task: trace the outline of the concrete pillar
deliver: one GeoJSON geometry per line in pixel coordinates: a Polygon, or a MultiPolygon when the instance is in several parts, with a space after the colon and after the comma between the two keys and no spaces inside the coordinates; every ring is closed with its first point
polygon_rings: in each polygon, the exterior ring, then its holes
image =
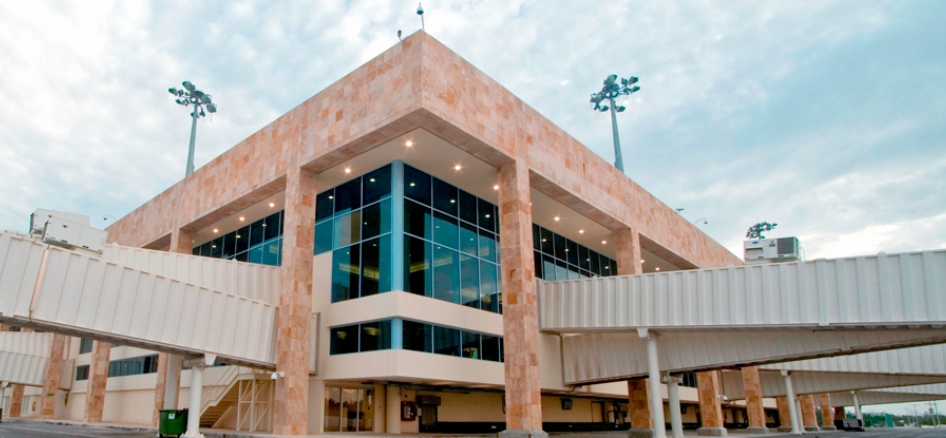
{"type": "Polygon", "coordinates": [[[702,424],[698,431],[699,436],[727,436],[727,432],[724,427],[724,423],[721,402],[718,371],[709,371],[697,373],[698,394],[702,424]]]}
{"type": "Polygon", "coordinates": [[[832,408],[830,394],[826,393],[819,394],[819,403],[821,408],[824,425],[822,427],[823,430],[835,430],[837,429],[834,423],[835,420],[834,409],[832,408]]]}
{"type": "Polygon", "coordinates": [[[667,384],[668,394],[669,410],[670,414],[672,435],[673,438],[683,438],[684,436],[682,425],[682,418],[679,393],[679,383],[681,383],[681,377],[666,375],[663,380],[667,384]]]}
{"type": "Polygon", "coordinates": [[[796,399],[791,380],[790,373],[786,371],[782,371],[783,376],[786,389],[787,398],[786,402],[787,402],[791,419],[791,433],[796,434],[801,434],[803,430],[801,425],[800,416],[796,404],[796,399]]]}
{"type": "Polygon", "coordinates": [[[282,262],[280,273],[281,284],[279,317],[277,321],[277,371],[284,373],[285,377],[276,380],[273,435],[306,435],[307,431],[311,302],[314,241],[316,184],[315,175],[292,164],[287,171],[287,184],[285,196],[284,228],[282,262]]]}
{"type": "Polygon", "coordinates": [[[84,421],[90,423],[99,423],[103,421],[104,405],[111,346],[109,342],[94,341],[91,361],[90,365],[85,404],[85,414],[84,421]]]}
{"type": "Polygon", "coordinates": [[[652,418],[649,401],[649,384],[647,379],[636,379],[627,381],[628,390],[629,416],[631,424],[630,436],[638,438],[653,437],[652,418]]]}
{"type": "Polygon", "coordinates": [[[8,393],[12,394],[12,390],[8,392],[7,388],[11,386],[9,382],[0,382],[0,422],[2,422],[4,415],[9,416],[8,408],[5,412],[5,401],[8,393]]]}
{"type": "Polygon", "coordinates": [[[765,415],[762,397],[762,392],[760,374],[757,366],[741,368],[742,373],[746,402],[747,413],[749,426],[746,432],[752,434],[765,434],[769,432],[766,426],[765,415]]]}
{"type": "Polygon", "coordinates": [[[10,412],[8,417],[13,418],[17,418],[21,417],[25,389],[24,385],[18,384],[13,384],[12,387],[12,391],[10,407],[10,412]]]}
{"type": "Polygon", "coordinates": [[[386,434],[401,434],[401,397],[402,391],[400,386],[388,386],[386,393],[386,403],[387,407],[386,412],[386,434]]]}
{"type": "Polygon", "coordinates": [[[838,406],[833,408],[834,410],[834,414],[833,418],[837,420],[842,420],[846,419],[846,415],[845,408],[842,406],[838,406]]]}
{"type": "Polygon", "coordinates": [[[501,166],[499,178],[501,261],[503,298],[503,322],[505,357],[506,430],[500,435],[525,436],[548,436],[542,429],[542,414],[538,351],[538,324],[532,234],[531,191],[529,181],[529,170],[524,160],[517,160],[501,166]]]}
{"type": "MultiPolygon", "coordinates": [[[[181,371],[183,360],[182,356],[161,352],[158,358],[157,380],[155,388],[155,402],[152,422],[153,426],[157,426],[161,410],[170,410],[177,409],[178,405],[181,371]]],[[[194,243],[194,231],[182,229],[175,229],[171,234],[171,241],[169,251],[184,254],[192,254],[194,243]]]]}
{"type": "Polygon", "coordinates": [[[807,394],[799,397],[801,404],[802,420],[806,431],[820,431],[817,420],[817,416],[815,407],[814,396],[810,394],[807,394]]]}
{"type": "Polygon", "coordinates": [[[790,432],[792,429],[792,422],[790,409],[788,404],[787,397],[776,397],[777,408],[778,410],[779,425],[778,432],[790,432]]]}
{"type": "Polygon", "coordinates": [[[43,386],[43,392],[41,395],[41,408],[39,418],[44,419],[54,419],[56,412],[56,395],[59,390],[62,366],[64,358],[64,349],[68,337],[66,335],[54,334],[53,338],[43,386]]]}
{"type": "Polygon", "coordinates": [[[375,383],[373,393],[373,401],[374,405],[373,414],[373,433],[386,433],[387,404],[386,387],[383,383],[375,383]]]}
{"type": "Polygon", "coordinates": [[[199,431],[200,414],[202,395],[202,379],[205,366],[201,365],[194,365],[191,370],[191,383],[189,391],[189,401],[186,431],[181,438],[205,438],[199,431]]]}
{"type": "Polygon", "coordinates": [[[851,391],[854,406],[855,414],[856,418],[863,421],[863,416],[860,407],[856,391],[851,391]]]}

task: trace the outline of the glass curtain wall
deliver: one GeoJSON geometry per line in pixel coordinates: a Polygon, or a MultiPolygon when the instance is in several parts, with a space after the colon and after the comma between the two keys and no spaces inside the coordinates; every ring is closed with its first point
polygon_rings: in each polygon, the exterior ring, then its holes
{"type": "Polygon", "coordinates": [[[392,226],[391,165],[388,165],[317,195],[316,207],[315,255],[332,251],[332,302],[338,302],[386,292],[392,290],[392,253],[391,230],[392,226]]]}
{"type": "Polygon", "coordinates": [[[617,264],[614,260],[549,230],[537,225],[533,224],[533,234],[535,269],[537,277],[547,281],[568,280],[574,279],[617,275],[617,264]]]}
{"type": "Polygon", "coordinates": [[[283,227],[282,219],[283,211],[279,211],[239,229],[204,243],[193,248],[192,254],[202,256],[276,266],[280,266],[281,262],[283,227]]]}
{"type": "Polygon", "coordinates": [[[325,413],[324,432],[373,432],[373,419],[374,415],[373,408],[373,390],[362,388],[350,388],[325,386],[325,413]]]}
{"type": "Polygon", "coordinates": [[[412,167],[404,165],[403,179],[404,189],[404,291],[495,313],[502,312],[499,261],[499,246],[497,206],[412,167]]]}

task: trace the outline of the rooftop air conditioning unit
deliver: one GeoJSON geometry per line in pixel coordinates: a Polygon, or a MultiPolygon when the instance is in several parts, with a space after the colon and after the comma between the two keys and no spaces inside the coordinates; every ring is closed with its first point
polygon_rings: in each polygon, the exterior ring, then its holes
{"type": "Polygon", "coordinates": [[[784,238],[777,238],[750,240],[744,241],[744,259],[746,264],[762,264],[792,262],[800,260],[800,251],[799,240],[795,237],[788,237],[784,238]]]}

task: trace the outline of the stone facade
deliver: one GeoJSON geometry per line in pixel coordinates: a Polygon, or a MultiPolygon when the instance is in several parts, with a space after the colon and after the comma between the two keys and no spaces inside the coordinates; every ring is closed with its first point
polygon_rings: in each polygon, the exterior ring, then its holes
{"type": "Polygon", "coordinates": [[[760,374],[758,367],[746,367],[742,369],[743,382],[746,398],[746,406],[748,417],[749,428],[751,433],[767,432],[766,425],[766,420],[762,397],[762,390],[760,374]]]}
{"type": "Polygon", "coordinates": [[[54,419],[56,412],[56,395],[59,390],[62,367],[62,363],[64,359],[64,350],[67,339],[67,335],[55,334],[52,339],[49,359],[47,363],[46,372],[41,398],[40,419],[54,419]]]}
{"type": "Polygon", "coordinates": [[[93,346],[92,357],[89,370],[89,378],[87,386],[86,398],[85,421],[91,423],[97,423],[102,422],[104,413],[105,397],[111,348],[111,344],[107,342],[94,341],[93,346]]]}

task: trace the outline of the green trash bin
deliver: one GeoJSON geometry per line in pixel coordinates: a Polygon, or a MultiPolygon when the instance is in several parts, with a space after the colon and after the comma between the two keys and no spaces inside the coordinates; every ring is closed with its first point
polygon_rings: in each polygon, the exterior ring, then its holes
{"type": "Polygon", "coordinates": [[[178,436],[183,435],[186,430],[188,412],[187,408],[182,410],[160,410],[159,429],[159,437],[178,436]]]}

